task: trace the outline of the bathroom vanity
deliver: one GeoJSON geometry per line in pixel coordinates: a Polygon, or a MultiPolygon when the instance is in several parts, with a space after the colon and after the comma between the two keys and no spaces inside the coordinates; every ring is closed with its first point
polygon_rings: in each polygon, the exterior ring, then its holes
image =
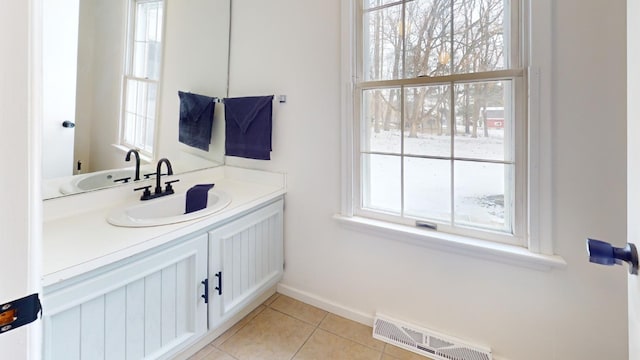
{"type": "Polygon", "coordinates": [[[204,339],[211,338],[228,328],[234,319],[252,309],[258,301],[270,295],[283,274],[283,207],[286,179],[280,174],[224,166],[170,177],[181,180],[173,184],[178,195],[196,184],[215,183],[215,188],[229,194],[232,200],[224,209],[205,217],[171,224],[147,227],[120,227],[109,224],[106,219],[111,209],[139,203],[140,193],[132,191],[138,184],[45,201],[43,280],[44,359],[78,359],[171,358],[204,339]]]}

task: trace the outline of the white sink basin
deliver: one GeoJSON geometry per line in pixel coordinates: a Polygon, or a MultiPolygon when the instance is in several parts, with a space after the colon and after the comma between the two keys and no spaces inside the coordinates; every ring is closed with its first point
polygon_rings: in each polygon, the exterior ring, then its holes
{"type": "Polygon", "coordinates": [[[186,198],[186,193],[169,195],[168,196],[140,202],[137,204],[115,209],[108,214],[107,221],[112,225],[124,227],[146,227],[172,224],[191,220],[207,216],[223,210],[232,200],[229,194],[223,191],[215,190],[210,190],[208,194],[207,207],[204,209],[185,214],[186,198]]]}
{"type": "Polygon", "coordinates": [[[77,175],[68,183],[64,184],[60,187],[60,191],[64,194],[70,194],[109,187],[122,183],[114,180],[130,177],[130,182],[132,182],[135,175],[135,169],[116,169],[114,170],[106,170],[84,175],[77,175]]]}

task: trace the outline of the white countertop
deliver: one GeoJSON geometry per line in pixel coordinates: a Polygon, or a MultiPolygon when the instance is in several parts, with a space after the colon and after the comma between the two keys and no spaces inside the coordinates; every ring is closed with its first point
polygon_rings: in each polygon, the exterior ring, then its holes
{"type": "Polygon", "coordinates": [[[197,183],[215,183],[215,189],[226,191],[232,198],[231,203],[222,211],[209,216],[181,223],[151,227],[135,228],[119,227],[109,224],[106,220],[108,214],[114,207],[129,203],[134,204],[139,203],[140,193],[132,190],[137,184],[45,201],[44,206],[45,219],[43,231],[43,286],[48,286],[161,245],[178,238],[223,221],[283,195],[286,191],[285,176],[281,174],[225,166],[164,178],[162,180],[181,179],[173,185],[177,193],[183,192],[197,183]]]}

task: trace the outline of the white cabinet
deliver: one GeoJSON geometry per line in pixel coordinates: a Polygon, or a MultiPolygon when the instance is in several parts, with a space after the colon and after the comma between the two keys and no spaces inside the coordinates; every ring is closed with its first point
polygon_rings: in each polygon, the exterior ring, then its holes
{"type": "Polygon", "coordinates": [[[217,328],[278,283],[283,273],[283,200],[281,199],[221,225],[212,225],[205,227],[191,235],[149,251],[45,288],[43,295],[44,327],[44,358],[48,360],[101,359],[167,359],[190,346],[217,328]],[[204,300],[206,277],[208,277],[208,305],[204,300]]]}
{"type": "Polygon", "coordinates": [[[145,255],[128,262],[124,260],[109,267],[97,274],[91,272],[80,281],[45,288],[43,299],[45,343],[44,347],[45,359],[151,359],[167,357],[172,353],[205,334],[207,330],[207,306],[201,296],[205,289],[201,283],[207,276],[207,234],[203,234],[161,250],[152,250],[145,255]]]}
{"type": "Polygon", "coordinates": [[[281,279],[283,272],[283,200],[279,200],[250,214],[209,232],[209,326],[212,330],[228,319],[254,300],[266,290],[275,285],[281,279]]]}

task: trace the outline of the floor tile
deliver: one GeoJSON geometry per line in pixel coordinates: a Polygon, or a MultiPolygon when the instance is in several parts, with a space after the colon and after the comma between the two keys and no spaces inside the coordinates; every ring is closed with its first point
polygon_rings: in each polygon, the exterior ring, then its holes
{"type": "Polygon", "coordinates": [[[281,294],[270,306],[271,308],[316,326],[322,321],[327,314],[327,312],[315,307],[281,294]]]}
{"type": "Polygon", "coordinates": [[[218,349],[214,348],[211,352],[206,355],[202,360],[236,360],[231,356],[218,349]]]}
{"type": "Polygon", "coordinates": [[[248,323],[267,307],[260,305],[226,331],[217,338],[211,343],[214,346],[218,347],[235,334],[243,327],[248,323]]]}
{"type": "Polygon", "coordinates": [[[273,295],[268,298],[268,299],[264,301],[263,305],[268,306],[269,306],[281,295],[278,293],[274,293],[273,295]]]}
{"type": "Polygon", "coordinates": [[[329,313],[322,322],[319,327],[332,333],[357,342],[361,344],[372,348],[381,352],[384,349],[385,343],[372,337],[372,327],[367,326],[345,318],[329,313]]]}
{"type": "Polygon", "coordinates": [[[315,328],[306,323],[271,309],[267,308],[251,320],[241,329],[218,347],[239,360],[259,359],[264,360],[276,360],[289,359],[293,356],[309,337],[315,328]]]}
{"type": "Polygon", "coordinates": [[[383,360],[393,360],[397,359],[402,360],[425,360],[430,358],[403,349],[386,343],[384,350],[384,355],[388,356],[383,356],[383,360]]]}
{"type": "Polygon", "coordinates": [[[214,347],[212,345],[208,344],[208,345],[199,350],[198,352],[190,357],[189,356],[189,360],[200,360],[204,359],[206,355],[207,355],[214,350],[214,347]]]}
{"type": "Polygon", "coordinates": [[[317,329],[296,355],[293,360],[319,360],[323,359],[340,360],[379,360],[382,354],[381,352],[344,338],[330,333],[321,329],[317,329]]]}

